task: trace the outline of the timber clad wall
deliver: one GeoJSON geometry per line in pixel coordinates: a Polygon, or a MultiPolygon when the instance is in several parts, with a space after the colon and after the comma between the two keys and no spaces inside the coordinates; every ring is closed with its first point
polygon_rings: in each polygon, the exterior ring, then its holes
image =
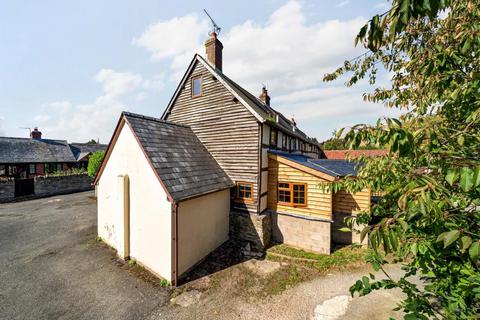
{"type": "Polygon", "coordinates": [[[269,161],[268,194],[268,208],[274,211],[286,212],[330,219],[332,218],[332,194],[328,192],[324,192],[318,185],[327,181],[286,165],[270,158],[269,161]],[[280,182],[290,182],[307,183],[307,207],[293,207],[277,203],[277,183],[280,182]]]}
{"type": "Polygon", "coordinates": [[[252,182],[254,187],[254,202],[236,205],[241,208],[245,207],[252,211],[257,212],[258,185],[259,159],[259,124],[254,116],[238,101],[234,101],[233,96],[218,80],[214,79],[204,66],[197,62],[194,69],[178,96],[170,112],[165,118],[169,121],[190,126],[199,139],[233,181],[241,181],[252,182]],[[202,96],[191,98],[191,77],[202,76],[202,96]]]}
{"type": "Polygon", "coordinates": [[[333,199],[333,204],[334,212],[338,212],[349,213],[353,214],[370,209],[370,204],[371,194],[369,190],[363,190],[354,194],[348,193],[344,190],[341,190],[334,194],[333,199]]]}

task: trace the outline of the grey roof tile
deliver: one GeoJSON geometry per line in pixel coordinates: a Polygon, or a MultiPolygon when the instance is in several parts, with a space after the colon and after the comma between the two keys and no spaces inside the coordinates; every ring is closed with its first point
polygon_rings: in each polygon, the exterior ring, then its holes
{"type": "Polygon", "coordinates": [[[67,141],[63,140],[39,139],[22,138],[4,137],[0,137],[0,163],[38,163],[61,162],[75,162],[77,161],[67,141]]]}
{"type": "Polygon", "coordinates": [[[203,194],[231,187],[235,185],[189,127],[172,123],[155,118],[124,112],[123,114],[142,145],[154,168],[170,194],[175,201],[179,201],[203,194]]]}

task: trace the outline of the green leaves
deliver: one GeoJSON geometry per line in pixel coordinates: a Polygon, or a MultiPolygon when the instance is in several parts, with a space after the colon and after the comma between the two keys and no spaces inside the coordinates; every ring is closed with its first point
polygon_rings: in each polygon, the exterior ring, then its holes
{"type": "Polygon", "coordinates": [[[474,185],[473,177],[474,173],[472,169],[468,168],[465,167],[461,169],[460,174],[460,187],[461,187],[463,191],[467,192],[471,190],[474,185]]]}
{"type": "Polygon", "coordinates": [[[469,250],[469,254],[472,260],[476,261],[474,262],[478,261],[480,253],[480,241],[477,241],[471,245],[469,250]]]}
{"type": "Polygon", "coordinates": [[[387,107],[400,109],[401,116],[397,119],[382,118],[375,125],[358,124],[345,131],[344,140],[347,146],[358,148],[368,145],[375,145],[390,151],[388,157],[376,158],[362,158],[357,177],[344,183],[343,187],[351,191],[366,188],[382,192],[373,204],[369,218],[363,221],[362,239],[368,236],[373,255],[367,260],[377,270],[388,262],[379,258],[381,254],[388,254],[389,260],[401,263],[407,275],[397,281],[388,283],[359,280],[353,289],[362,294],[381,288],[398,287],[406,294],[400,306],[407,319],[431,319],[440,314],[442,319],[467,319],[480,314],[480,178],[480,60],[480,5],[478,0],[392,0],[391,10],[373,17],[359,30],[357,41],[371,50],[336,70],[333,79],[348,74],[347,84],[352,85],[364,79],[372,83],[379,66],[392,74],[392,80],[387,87],[383,85],[363,94],[365,101],[382,103],[387,107]],[[415,274],[426,280],[426,285],[419,288],[407,278],[415,274]],[[439,297],[434,302],[436,309],[432,309],[432,297],[439,297]]]}
{"type": "Polygon", "coordinates": [[[446,248],[459,238],[460,234],[460,231],[458,230],[453,230],[451,231],[445,232],[440,234],[437,238],[437,242],[443,241],[444,243],[444,248],[446,248]]]}

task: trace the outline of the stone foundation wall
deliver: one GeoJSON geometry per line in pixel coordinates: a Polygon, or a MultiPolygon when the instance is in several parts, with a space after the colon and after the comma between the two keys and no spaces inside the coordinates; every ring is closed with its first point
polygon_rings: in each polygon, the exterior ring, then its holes
{"type": "Polygon", "coordinates": [[[289,245],[309,251],[324,254],[330,254],[331,240],[331,222],[326,220],[281,213],[272,212],[272,235],[275,242],[288,244],[289,245]]]}
{"type": "Polygon", "coordinates": [[[8,202],[13,200],[15,195],[15,183],[13,179],[1,179],[0,182],[0,203],[4,202],[8,202]]]}
{"type": "MultiPolygon", "coordinates": [[[[347,226],[345,222],[345,218],[351,217],[351,213],[333,212],[332,236],[332,242],[339,244],[346,244],[346,245],[355,243],[364,245],[368,244],[368,239],[364,239],[363,244],[360,240],[360,234],[357,232],[345,232],[339,231],[339,229],[347,226]]],[[[360,231],[364,228],[361,226],[355,226],[354,230],[360,231]]]]}
{"type": "Polygon", "coordinates": [[[34,184],[35,196],[41,197],[62,194],[84,191],[93,190],[92,182],[93,182],[92,178],[85,174],[80,174],[78,175],[56,176],[41,176],[35,177],[35,186],[34,184]]]}
{"type": "Polygon", "coordinates": [[[260,214],[251,214],[247,212],[232,211],[230,214],[230,238],[234,240],[247,241],[249,242],[253,251],[264,251],[270,244],[272,228],[271,216],[268,212],[260,214]]]}

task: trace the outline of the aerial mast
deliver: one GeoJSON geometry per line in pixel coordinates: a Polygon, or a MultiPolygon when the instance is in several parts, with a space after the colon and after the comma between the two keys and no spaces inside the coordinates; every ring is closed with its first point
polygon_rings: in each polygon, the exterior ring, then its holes
{"type": "Polygon", "coordinates": [[[221,27],[219,27],[213,19],[206,10],[205,8],[204,11],[208,17],[211,21],[213,28],[213,30],[209,34],[214,33],[218,36],[219,35],[221,31],[221,27]]]}

